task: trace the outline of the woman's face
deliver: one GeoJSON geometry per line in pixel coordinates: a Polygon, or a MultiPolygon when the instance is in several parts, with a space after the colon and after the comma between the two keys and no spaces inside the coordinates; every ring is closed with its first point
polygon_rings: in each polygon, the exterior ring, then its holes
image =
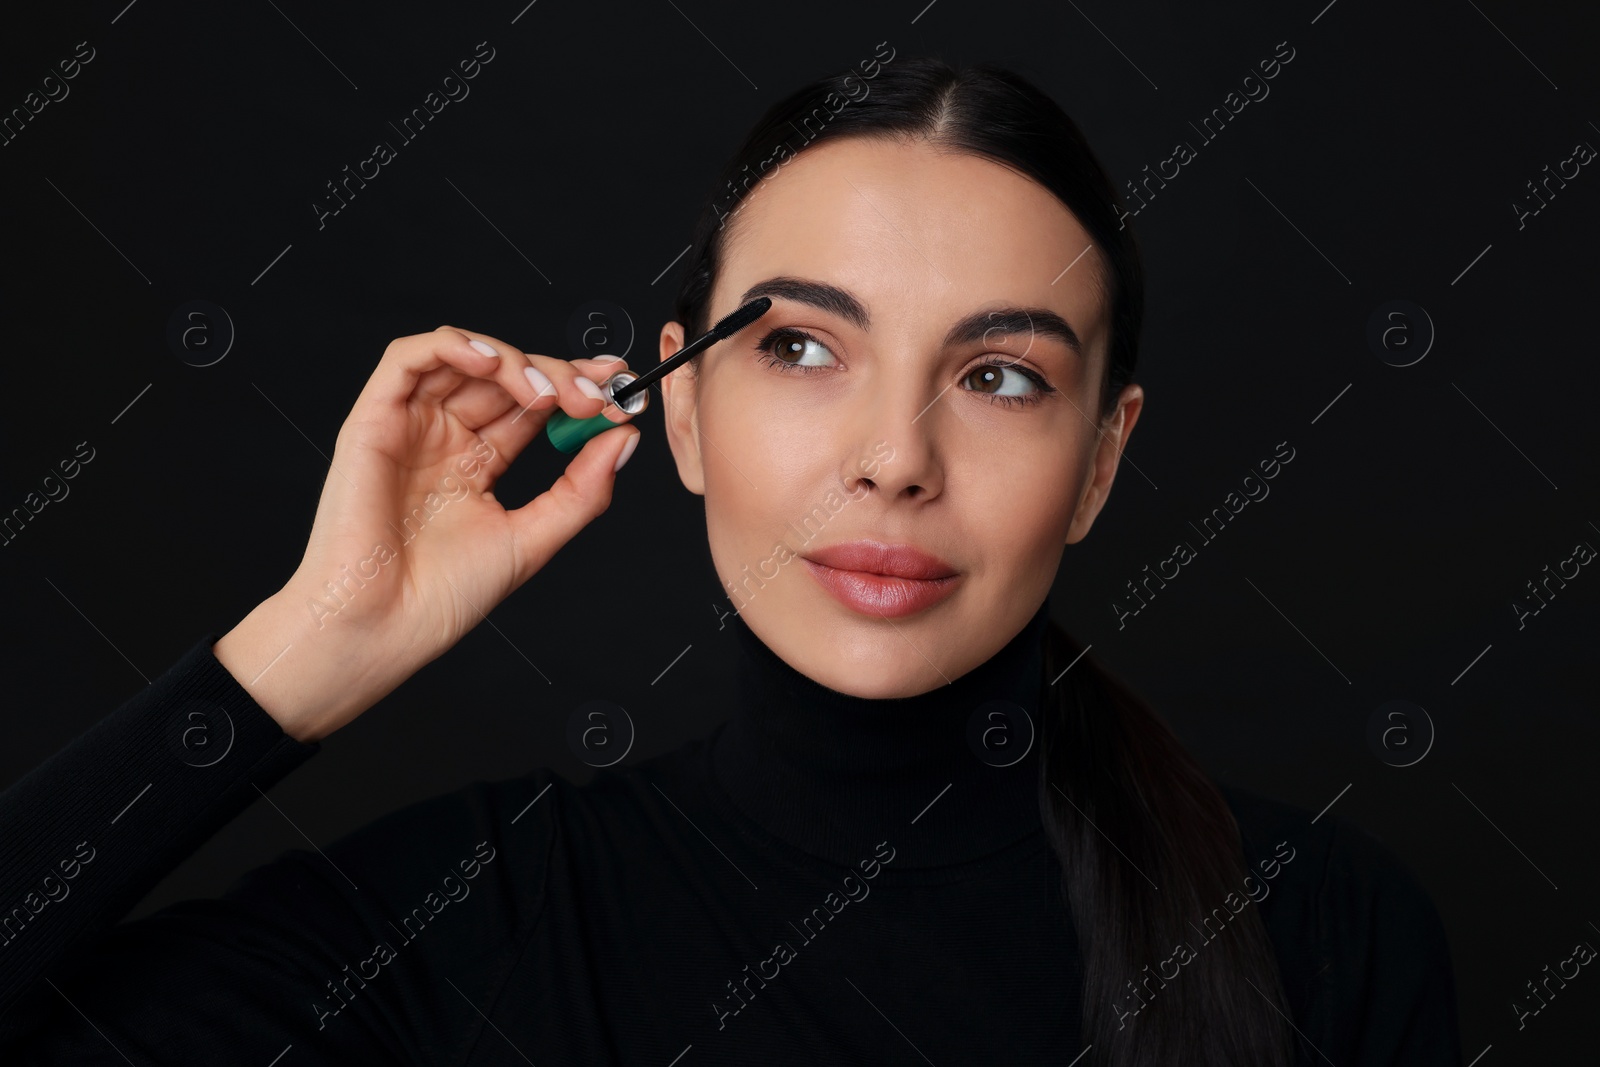
{"type": "MultiPolygon", "coordinates": [[[[767,646],[795,669],[830,688],[865,698],[911,696],[953,680],[989,658],[1025,625],[1050,590],[1065,545],[1083,538],[1104,503],[1143,397],[1137,385],[1124,389],[1115,412],[1100,423],[1097,400],[1107,366],[1108,310],[1100,285],[1101,255],[1072,214],[1042,186],[994,162],[933,147],[852,137],[816,145],[771,172],[733,217],[710,307],[715,322],[782,278],[763,317],[701,355],[698,376],[682,368],[662,382],[668,436],[683,483],[705,499],[710,550],[729,603],[767,646]],[[880,558],[812,560],[841,544],[862,541],[913,547],[938,561],[943,578],[874,577],[855,568],[892,567],[880,558]],[[1078,346],[1053,328],[1053,315],[1070,327],[1078,346]]],[[[661,359],[683,347],[683,326],[672,321],[660,333],[661,359]]]]}

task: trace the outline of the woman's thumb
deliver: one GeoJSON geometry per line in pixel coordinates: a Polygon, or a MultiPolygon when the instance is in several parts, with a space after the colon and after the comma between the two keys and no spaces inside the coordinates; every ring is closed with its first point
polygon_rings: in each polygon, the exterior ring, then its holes
{"type": "Polygon", "coordinates": [[[598,435],[586,442],[551,488],[509,514],[514,524],[519,585],[543,567],[553,555],[585,526],[609,507],[617,472],[630,457],[642,432],[634,427],[620,426],[598,435]]]}

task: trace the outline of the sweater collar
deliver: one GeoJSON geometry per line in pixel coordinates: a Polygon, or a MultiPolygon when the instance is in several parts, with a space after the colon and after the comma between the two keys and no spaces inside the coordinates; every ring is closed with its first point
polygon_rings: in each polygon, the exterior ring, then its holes
{"type": "Polygon", "coordinates": [[[770,835],[815,857],[850,867],[870,856],[881,841],[896,851],[896,868],[940,866],[984,857],[1040,831],[1038,734],[1044,690],[1042,644],[1050,618],[1047,599],[1024,627],[987,661],[929,692],[905,698],[862,698],[838,692],[795,670],[755,635],[738,615],[733,616],[735,713],[712,739],[710,755],[714,777],[735,807],[770,835]],[[978,711],[992,700],[1022,707],[1028,715],[1005,720],[978,711]]]}

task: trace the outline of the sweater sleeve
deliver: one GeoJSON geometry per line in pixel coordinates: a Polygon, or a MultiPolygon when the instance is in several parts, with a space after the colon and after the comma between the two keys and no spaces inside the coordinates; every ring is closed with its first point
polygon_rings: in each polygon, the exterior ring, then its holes
{"type": "Polygon", "coordinates": [[[1365,1067],[1460,1067],[1461,1057],[1455,978],[1445,930],[1433,900],[1394,854],[1363,829],[1338,819],[1319,903],[1318,935],[1328,959],[1338,961],[1327,978],[1333,1018],[1340,1023],[1326,1039],[1343,1047],[1338,1052],[1328,1049],[1339,1063],[1365,1067]]]}
{"type": "Polygon", "coordinates": [[[12,1066],[196,1067],[220,1063],[426,1065],[457,1062],[481,1035],[487,1011],[544,914],[544,884],[566,788],[547,769],[504,782],[480,783],[394,811],[325,846],[291,850],[238,878],[220,898],[184,900],[138,920],[112,925],[172,866],[317,748],[290,739],[213,657],[210,635],[148,688],[0,797],[0,830],[6,899],[33,902],[0,951],[8,1008],[0,1019],[0,1063],[12,1066]],[[204,721],[207,734],[184,735],[204,721]]]}
{"type": "Polygon", "coordinates": [[[1318,823],[1309,812],[1224,783],[1223,790],[1238,820],[1248,867],[1261,871],[1260,880],[1271,890],[1261,905],[1293,1016],[1298,1064],[1358,1067],[1461,1067],[1455,976],[1446,933],[1432,898],[1398,857],[1372,834],[1334,814],[1318,823]]]}
{"type": "Polygon", "coordinates": [[[218,634],[207,633],[161,676],[0,794],[0,1028],[0,1049],[11,1047],[39,1013],[19,1010],[23,991],[65,980],[85,951],[176,866],[267,789],[321,748],[290,738],[211,653],[218,634]]]}

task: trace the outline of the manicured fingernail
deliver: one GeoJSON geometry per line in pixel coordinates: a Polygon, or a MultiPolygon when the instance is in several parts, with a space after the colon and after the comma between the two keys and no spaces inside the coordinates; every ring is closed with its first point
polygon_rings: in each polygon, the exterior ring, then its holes
{"type": "Polygon", "coordinates": [[[605,395],[598,384],[586,377],[579,375],[576,379],[577,388],[587,396],[597,399],[605,400],[605,395]]]}
{"type": "Polygon", "coordinates": [[[527,366],[524,370],[525,375],[536,391],[537,398],[542,398],[546,396],[555,394],[557,390],[548,377],[533,366],[527,366]]]}
{"type": "Polygon", "coordinates": [[[613,355],[600,355],[593,357],[587,357],[590,361],[599,363],[622,362],[621,357],[613,355]]]}
{"type": "Polygon", "coordinates": [[[478,339],[470,339],[469,344],[476,349],[487,356],[498,357],[499,353],[490,345],[478,339]]]}
{"type": "Polygon", "coordinates": [[[621,451],[614,467],[614,473],[620,470],[629,459],[634,451],[642,434],[638,433],[632,435],[621,451]]]}

